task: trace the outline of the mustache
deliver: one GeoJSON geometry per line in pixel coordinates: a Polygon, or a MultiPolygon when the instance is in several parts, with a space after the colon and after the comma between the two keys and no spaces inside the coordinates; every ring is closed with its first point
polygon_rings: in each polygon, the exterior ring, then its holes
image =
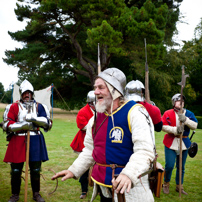
{"type": "Polygon", "coordinates": [[[22,99],[26,100],[24,99],[28,99],[32,100],[32,99],[31,95],[30,97],[28,96],[26,96],[22,99]]]}

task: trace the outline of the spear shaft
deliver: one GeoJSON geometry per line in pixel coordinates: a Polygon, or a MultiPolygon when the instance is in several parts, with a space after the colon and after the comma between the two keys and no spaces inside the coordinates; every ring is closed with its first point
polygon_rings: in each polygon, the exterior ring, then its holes
{"type": "Polygon", "coordinates": [[[144,38],[145,46],[145,58],[146,62],[145,63],[145,97],[146,101],[150,103],[150,99],[149,86],[149,69],[147,59],[147,55],[146,42],[146,38],[144,38]]]}
{"type": "MultiPolygon", "coordinates": [[[[181,197],[181,190],[182,184],[181,186],[182,172],[182,141],[183,131],[180,135],[180,148],[179,163],[179,197],[181,197]]],[[[181,95],[180,104],[181,108],[180,109],[180,113],[183,113],[182,100],[183,102],[183,89],[185,85],[185,77],[184,79],[185,74],[184,70],[184,66],[182,66],[182,75],[181,90],[181,95]]],[[[180,125],[184,124],[181,121],[180,120],[180,125]]]]}
{"type": "Polygon", "coordinates": [[[27,202],[27,198],[28,184],[28,174],[29,160],[29,154],[30,140],[30,131],[27,131],[27,135],[26,148],[26,160],[25,175],[25,191],[24,198],[24,202],[27,202]]]}
{"type": "Polygon", "coordinates": [[[100,59],[100,55],[99,42],[98,45],[98,75],[101,71],[101,66],[100,59]]]}
{"type": "MultiPolygon", "coordinates": [[[[25,189],[24,198],[24,202],[27,202],[27,198],[28,186],[28,175],[29,161],[29,157],[30,141],[30,132],[28,129],[26,139],[26,158],[25,173],[25,189]]],[[[30,108],[28,105],[28,113],[30,112],[30,108]]],[[[30,102],[30,93],[29,95],[29,104],[30,102]]]]}

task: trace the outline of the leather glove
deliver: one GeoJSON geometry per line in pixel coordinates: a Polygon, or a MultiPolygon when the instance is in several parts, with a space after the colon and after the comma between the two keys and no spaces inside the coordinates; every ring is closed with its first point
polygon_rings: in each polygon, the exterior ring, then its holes
{"type": "Polygon", "coordinates": [[[182,113],[178,113],[179,121],[183,123],[186,121],[186,116],[182,113]]]}
{"type": "Polygon", "coordinates": [[[184,132],[184,124],[177,126],[177,135],[179,135],[184,132]]]}

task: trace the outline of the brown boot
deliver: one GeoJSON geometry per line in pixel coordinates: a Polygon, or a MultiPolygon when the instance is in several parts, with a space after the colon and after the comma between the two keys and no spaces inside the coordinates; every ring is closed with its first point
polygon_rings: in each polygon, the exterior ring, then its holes
{"type": "Polygon", "coordinates": [[[17,202],[19,199],[19,195],[17,194],[12,194],[12,195],[9,200],[8,202],[17,202]]]}
{"type": "Polygon", "coordinates": [[[33,200],[37,201],[38,202],[45,202],[45,201],[41,196],[39,193],[40,192],[34,192],[33,195],[33,200]]]}
{"type": "MultiPolygon", "coordinates": [[[[187,195],[189,194],[185,192],[182,184],[181,186],[181,193],[185,195],[187,195]]],[[[176,185],[176,191],[179,192],[179,185],[176,185]]]]}
{"type": "Polygon", "coordinates": [[[169,194],[169,182],[164,182],[163,187],[163,193],[165,194],[169,194]]]}

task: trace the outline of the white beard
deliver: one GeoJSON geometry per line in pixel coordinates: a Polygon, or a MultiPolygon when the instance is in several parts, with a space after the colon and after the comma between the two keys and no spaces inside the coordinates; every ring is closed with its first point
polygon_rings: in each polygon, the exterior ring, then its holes
{"type": "Polygon", "coordinates": [[[97,101],[95,107],[97,112],[102,113],[106,112],[109,107],[111,108],[112,100],[112,98],[110,94],[108,97],[104,98],[104,99],[103,103],[99,103],[99,101],[97,101]]]}
{"type": "Polygon", "coordinates": [[[102,105],[98,103],[96,103],[96,111],[100,113],[104,113],[106,110],[106,105],[102,105]]]}

